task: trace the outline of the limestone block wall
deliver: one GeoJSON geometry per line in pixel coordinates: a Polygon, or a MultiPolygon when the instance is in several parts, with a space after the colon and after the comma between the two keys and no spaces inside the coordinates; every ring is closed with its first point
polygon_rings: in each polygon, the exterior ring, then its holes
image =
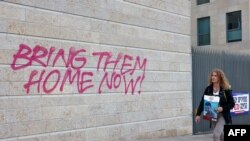
{"type": "Polygon", "coordinates": [[[192,126],[191,73],[190,8],[190,0],[0,0],[0,121],[0,140],[9,141],[29,141],[33,140],[44,141],[67,141],[71,140],[78,141],[108,141],[131,140],[183,135],[192,133],[192,126]]]}

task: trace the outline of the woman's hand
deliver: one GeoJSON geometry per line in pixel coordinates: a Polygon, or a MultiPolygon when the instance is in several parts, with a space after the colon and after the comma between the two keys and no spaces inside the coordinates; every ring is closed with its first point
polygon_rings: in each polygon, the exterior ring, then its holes
{"type": "Polygon", "coordinates": [[[195,118],[195,122],[198,123],[200,122],[200,116],[196,116],[195,118]]]}
{"type": "Polygon", "coordinates": [[[222,107],[218,107],[217,110],[218,114],[219,113],[223,111],[223,108],[222,107]]]}

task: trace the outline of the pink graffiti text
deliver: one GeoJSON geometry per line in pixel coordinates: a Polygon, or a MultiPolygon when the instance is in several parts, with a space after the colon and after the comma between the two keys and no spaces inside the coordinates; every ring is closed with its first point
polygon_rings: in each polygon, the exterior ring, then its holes
{"type": "MultiPolygon", "coordinates": [[[[34,93],[41,93],[43,92],[47,94],[54,92],[57,89],[62,92],[66,85],[72,85],[76,84],[77,89],[79,94],[85,93],[96,85],[98,89],[98,93],[102,94],[104,87],[108,90],[117,89],[124,89],[125,94],[129,93],[133,94],[137,92],[140,94],[142,90],[142,84],[145,77],[147,58],[142,59],[138,56],[134,57],[130,55],[126,54],[118,53],[118,55],[113,55],[112,52],[92,52],[92,56],[87,56],[86,50],[82,48],[81,49],[77,49],[73,47],[69,48],[66,52],[63,48],[59,48],[51,47],[48,49],[42,46],[38,45],[32,48],[24,44],[20,44],[17,52],[13,56],[11,67],[14,71],[16,71],[30,67],[35,68],[30,74],[28,80],[24,85],[24,89],[28,95],[34,87],[34,93]],[[96,64],[94,69],[86,69],[86,66],[90,57],[96,58],[98,61],[96,64]],[[100,81],[98,80],[97,84],[94,84],[93,79],[96,72],[103,72],[103,76],[101,77],[100,81]]],[[[92,60],[91,64],[95,64],[92,60]]]]}

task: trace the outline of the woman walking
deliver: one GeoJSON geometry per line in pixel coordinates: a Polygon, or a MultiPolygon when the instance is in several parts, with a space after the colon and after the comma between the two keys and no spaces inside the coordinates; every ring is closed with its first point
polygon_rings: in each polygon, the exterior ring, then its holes
{"type": "Polygon", "coordinates": [[[223,71],[219,69],[213,69],[209,76],[208,82],[209,80],[209,86],[206,87],[198,108],[195,119],[195,122],[198,123],[200,122],[200,116],[201,114],[204,110],[204,95],[217,96],[220,98],[218,107],[216,110],[218,115],[216,121],[210,121],[211,124],[213,129],[213,141],[224,141],[224,136],[223,131],[225,123],[226,124],[232,124],[232,120],[230,112],[230,110],[234,107],[235,103],[233,98],[232,93],[231,87],[227,78],[223,71]]]}

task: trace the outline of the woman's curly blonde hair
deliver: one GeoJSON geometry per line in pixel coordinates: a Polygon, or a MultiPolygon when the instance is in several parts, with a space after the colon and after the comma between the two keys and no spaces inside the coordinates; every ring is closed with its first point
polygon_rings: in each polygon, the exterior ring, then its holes
{"type": "Polygon", "coordinates": [[[217,69],[213,69],[209,76],[208,81],[209,85],[213,84],[212,83],[212,74],[214,71],[217,75],[219,79],[219,83],[222,88],[225,89],[230,89],[231,87],[231,85],[230,85],[228,80],[224,72],[220,69],[216,68],[217,69]]]}

